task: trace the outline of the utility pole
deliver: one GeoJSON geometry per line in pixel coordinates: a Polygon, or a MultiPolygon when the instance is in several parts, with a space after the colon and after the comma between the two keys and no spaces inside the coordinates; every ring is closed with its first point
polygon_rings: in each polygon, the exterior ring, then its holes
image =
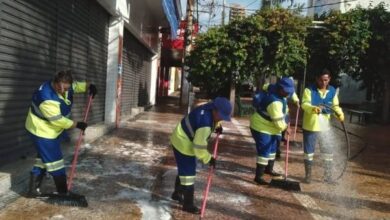
{"type": "Polygon", "coordinates": [[[225,0],[223,0],[222,7],[222,26],[224,26],[225,22],[225,14],[226,16],[225,11],[225,0]]]}
{"type": "Polygon", "coordinates": [[[185,58],[190,54],[192,46],[193,21],[194,3],[195,0],[187,0],[186,24],[185,36],[183,60],[182,61],[182,70],[181,85],[180,102],[180,106],[188,105],[188,110],[190,110],[191,101],[190,98],[190,90],[191,86],[187,79],[189,67],[187,66],[185,62],[185,58]]]}

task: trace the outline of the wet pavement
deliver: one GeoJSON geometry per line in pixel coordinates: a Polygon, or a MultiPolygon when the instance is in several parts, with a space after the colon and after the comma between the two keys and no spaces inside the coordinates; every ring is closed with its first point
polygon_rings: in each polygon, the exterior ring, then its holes
{"type": "MultiPolygon", "coordinates": [[[[350,129],[361,138],[351,136],[352,156],[360,152],[348,165],[346,172],[336,185],[324,184],[322,180],[323,171],[319,153],[315,157],[316,163],[313,172],[313,184],[301,184],[302,193],[294,193],[267,186],[260,186],[253,183],[256,159],[254,144],[248,128],[248,118],[235,118],[231,123],[224,123],[224,131],[219,144],[219,155],[216,172],[214,176],[208,199],[205,219],[390,219],[390,194],[388,156],[390,152],[389,139],[383,138],[387,128],[370,127],[371,130],[378,129],[374,135],[368,132],[366,128],[349,125],[350,129]]],[[[199,219],[198,215],[187,214],[181,211],[181,206],[170,199],[176,173],[175,161],[169,145],[169,136],[174,127],[181,119],[185,111],[177,106],[177,99],[171,98],[161,104],[129,121],[124,122],[120,128],[100,138],[93,143],[84,145],[79,161],[74,181],[73,190],[87,196],[89,208],[61,206],[50,204],[40,200],[21,197],[1,210],[0,219],[154,219],[199,219]]],[[[289,177],[300,182],[304,175],[302,160],[303,152],[299,145],[292,146],[289,169],[289,177]]],[[[340,175],[345,159],[345,138],[340,130],[335,129],[334,140],[338,140],[339,152],[336,157],[335,176],[340,175]]],[[[207,167],[199,164],[195,186],[196,192],[196,203],[200,206],[208,172],[207,167]]],[[[48,177],[45,182],[46,190],[53,189],[53,181],[48,177]]],[[[283,173],[284,161],[277,161],[277,170],[283,173]]],[[[300,130],[297,136],[297,142],[302,141],[300,130]]],[[[210,151],[213,145],[211,140],[210,151]]],[[[270,180],[268,175],[265,179],[270,180]]]]}

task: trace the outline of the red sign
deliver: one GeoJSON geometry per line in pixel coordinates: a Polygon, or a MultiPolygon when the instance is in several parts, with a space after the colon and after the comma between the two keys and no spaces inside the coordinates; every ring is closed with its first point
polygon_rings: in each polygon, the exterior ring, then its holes
{"type": "MultiPolygon", "coordinates": [[[[184,49],[184,42],[185,34],[185,30],[187,26],[187,22],[185,21],[181,21],[179,25],[179,27],[176,39],[171,39],[169,34],[163,34],[162,37],[162,46],[163,48],[176,49],[184,49]]],[[[194,23],[196,24],[193,24],[193,31],[192,36],[195,37],[199,31],[199,27],[198,23],[194,23]]]]}

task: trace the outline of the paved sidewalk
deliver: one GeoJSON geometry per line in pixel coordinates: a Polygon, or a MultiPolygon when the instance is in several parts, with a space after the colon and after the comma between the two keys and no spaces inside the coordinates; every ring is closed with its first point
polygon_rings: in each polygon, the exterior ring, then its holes
{"type": "MultiPolygon", "coordinates": [[[[125,121],[120,128],[83,147],[83,153],[80,157],[73,189],[87,196],[89,208],[68,207],[53,205],[38,200],[19,197],[18,190],[24,188],[32,162],[28,160],[15,166],[1,170],[14,176],[11,191],[14,196],[10,199],[0,198],[3,205],[1,210],[0,219],[43,219],[198,219],[199,217],[181,211],[181,206],[170,199],[176,172],[174,157],[169,146],[169,135],[174,127],[181,119],[186,110],[177,106],[178,100],[170,97],[150,111],[142,113],[133,119],[125,121]]],[[[304,192],[296,194],[279,189],[255,184],[253,180],[255,170],[256,154],[253,141],[249,131],[247,118],[236,118],[230,123],[224,123],[224,133],[221,137],[216,171],[210,191],[206,214],[206,219],[378,219],[387,219],[390,195],[385,192],[377,196],[374,191],[381,189],[373,183],[378,183],[388,189],[387,180],[390,176],[385,169],[387,164],[383,161],[388,154],[383,149],[375,154],[376,147],[368,147],[351,163],[343,180],[338,186],[328,186],[321,181],[321,167],[316,164],[313,185],[301,184],[304,192]],[[376,156],[373,160],[370,155],[376,156]]],[[[292,178],[299,180],[303,177],[302,148],[292,148],[290,174],[292,178]]],[[[196,204],[200,206],[207,176],[207,167],[199,164],[196,182],[196,204]]],[[[284,162],[278,160],[279,171],[283,172],[284,162]]],[[[298,132],[297,142],[303,137],[298,132]]],[[[47,188],[54,185],[48,180],[47,188]]],[[[353,125],[349,125],[350,128],[358,129],[353,125]]],[[[354,139],[353,143],[361,143],[354,139]]],[[[354,151],[360,146],[355,145],[354,151]]],[[[272,178],[265,176],[268,181],[272,178]]],[[[361,133],[366,134],[367,129],[361,133]]]]}

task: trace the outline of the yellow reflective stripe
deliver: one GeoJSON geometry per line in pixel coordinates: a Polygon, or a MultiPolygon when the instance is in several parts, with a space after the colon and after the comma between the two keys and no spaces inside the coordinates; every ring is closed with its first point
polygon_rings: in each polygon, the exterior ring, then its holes
{"type": "Polygon", "coordinates": [[[206,146],[204,145],[198,145],[194,144],[193,147],[193,148],[198,149],[207,149],[207,144],[206,146]]]}
{"type": "Polygon", "coordinates": [[[314,157],[314,153],[306,154],[305,152],[304,157],[304,159],[307,160],[312,161],[314,157]]]}
{"type": "Polygon", "coordinates": [[[64,162],[62,158],[61,160],[60,160],[53,162],[49,163],[45,163],[45,165],[47,169],[48,172],[49,170],[49,172],[58,170],[64,168],[64,162]]]}
{"type": "Polygon", "coordinates": [[[268,165],[268,162],[269,158],[259,156],[257,159],[257,163],[263,165],[268,165]]]}
{"type": "Polygon", "coordinates": [[[49,117],[45,118],[49,121],[54,121],[59,120],[63,117],[61,114],[59,115],[49,117]]]}
{"type": "Polygon", "coordinates": [[[269,160],[274,160],[276,157],[276,153],[269,154],[269,158],[268,156],[269,160]]]}
{"type": "Polygon", "coordinates": [[[195,176],[179,176],[181,185],[185,185],[186,186],[190,185],[194,185],[195,181],[195,176]]]}
{"type": "Polygon", "coordinates": [[[277,118],[273,118],[272,121],[280,121],[285,119],[285,117],[281,117],[277,118]]]}
{"type": "Polygon", "coordinates": [[[333,154],[329,154],[325,153],[323,155],[323,159],[326,161],[333,161],[333,154]]]}
{"type": "Polygon", "coordinates": [[[45,169],[45,165],[40,158],[36,158],[35,161],[34,165],[35,167],[39,167],[45,169]]]}
{"type": "Polygon", "coordinates": [[[194,137],[194,132],[192,127],[190,123],[189,117],[188,114],[185,118],[185,123],[187,127],[188,131],[189,131],[192,138],[194,137]]]}

